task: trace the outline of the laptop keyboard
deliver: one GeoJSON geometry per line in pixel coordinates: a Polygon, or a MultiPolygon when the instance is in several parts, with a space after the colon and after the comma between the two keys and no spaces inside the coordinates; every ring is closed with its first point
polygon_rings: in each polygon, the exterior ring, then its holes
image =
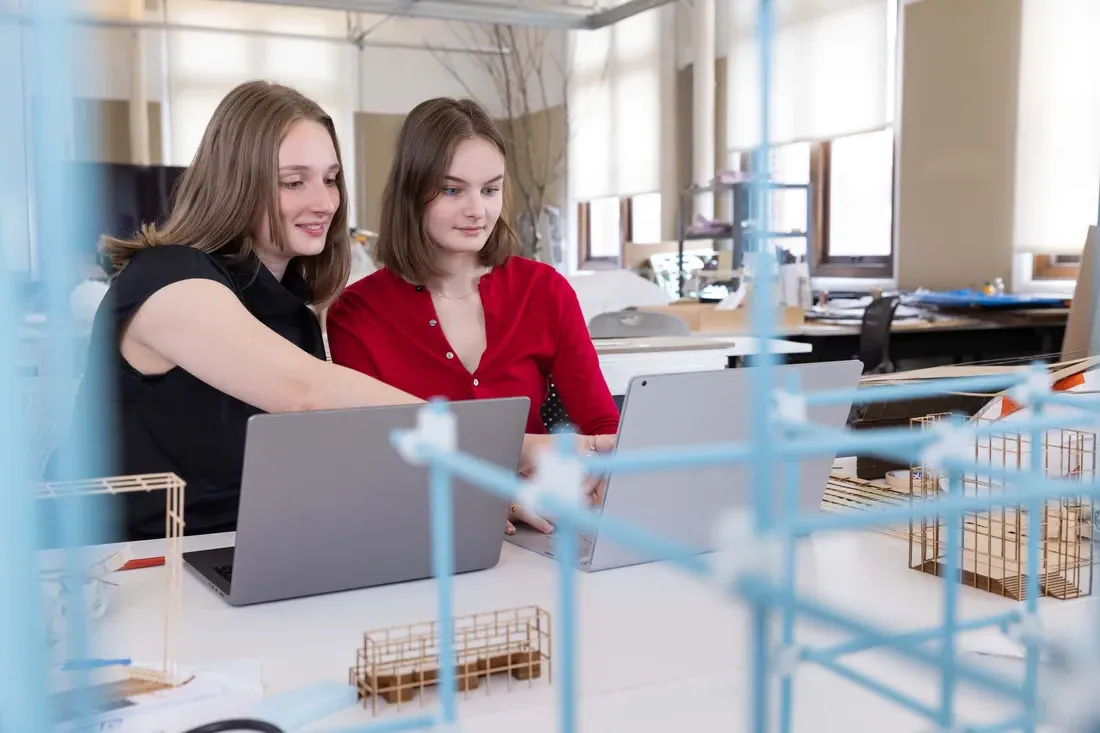
{"type": "Polygon", "coordinates": [[[221,566],[215,566],[214,571],[228,582],[232,582],[232,577],[233,565],[223,565],[221,566]]]}
{"type": "MultiPolygon", "coordinates": [[[[578,535],[578,559],[582,561],[589,559],[593,548],[594,538],[588,535],[578,535]]],[[[549,548],[546,553],[551,557],[556,557],[555,547],[559,538],[554,535],[549,538],[549,548]]]]}
{"type": "Polygon", "coordinates": [[[592,536],[586,535],[579,535],[580,545],[580,559],[586,559],[591,553],[594,540],[592,536]]]}

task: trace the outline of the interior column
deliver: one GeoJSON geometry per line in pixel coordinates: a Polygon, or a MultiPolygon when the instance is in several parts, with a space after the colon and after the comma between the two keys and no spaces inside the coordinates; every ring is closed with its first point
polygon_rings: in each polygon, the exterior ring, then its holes
{"type": "MultiPolygon", "coordinates": [[[[129,105],[130,139],[130,147],[131,163],[139,165],[150,165],[150,158],[148,102],[146,87],[146,69],[143,31],[139,28],[133,28],[129,33],[131,78],[129,105]]],[[[144,20],[144,0],[130,0],[130,16],[133,21],[140,22],[144,20]]]]}
{"type": "MultiPolygon", "coordinates": [[[[692,77],[693,81],[693,181],[697,184],[708,185],[715,174],[715,114],[716,0],[695,0],[693,11],[693,45],[694,53],[692,77]]],[[[695,214],[707,217],[714,217],[714,197],[710,193],[697,195],[695,203],[695,214]]]]}

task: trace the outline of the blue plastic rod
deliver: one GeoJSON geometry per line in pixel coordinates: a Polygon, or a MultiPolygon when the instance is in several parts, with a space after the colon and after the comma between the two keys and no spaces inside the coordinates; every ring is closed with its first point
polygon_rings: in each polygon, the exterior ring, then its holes
{"type": "Polygon", "coordinates": [[[453,621],[454,617],[453,596],[454,543],[453,534],[453,502],[451,478],[445,467],[435,464],[430,467],[430,487],[433,571],[437,584],[437,610],[439,633],[439,694],[441,706],[440,716],[443,723],[453,723],[456,719],[456,664],[453,637],[453,621]]]}
{"type": "MultiPolygon", "coordinates": [[[[559,649],[576,650],[576,596],[575,592],[579,538],[576,527],[567,513],[558,518],[555,528],[555,551],[559,568],[559,591],[558,616],[561,620],[559,628],[559,649]]],[[[559,726],[560,733],[577,733],[577,715],[576,702],[578,685],[576,679],[576,654],[568,653],[558,657],[556,668],[558,672],[559,726]]]]}
{"type": "MultiPolygon", "coordinates": [[[[774,604],[793,604],[798,612],[819,623],[849,633],[861,635],[894,654],[919,662],[934,669],[940,669],[942,661],[937,655],[915,645],[891,647],[891,634],[873,624],[857,620],[816,600],[800,598],[787,592],[783,589],[756,577],[747,576],[738,581],[737,586],[740,593],[747,598],[774,604]]],[[[1021,695],[1021,688],[1010,680],[1000,677],[980,668],[975,668],[959,663],[955,670],[957,678],[966,681],[1013,700],[1018,700],[1021,695]]]]}
{"type": "MultiPolygon", "coordinates": [[[[810,652],[806,652],[803,656],[814,661],[822,659],[835,658],[868,650],[877,647],[873,639],[861,638],[844,642],[810,652]]],[[[1022,615],[1018,610],[1006,613],[958,622],[955,629],[960,632],[995,626],[1001,626],[1018,622],[1022,615]]],[[[900,633],[892,635],[885,641],[891,645],[919,645],[934,641],[942,634],[942,628],[935,627],[900,633]]]]}

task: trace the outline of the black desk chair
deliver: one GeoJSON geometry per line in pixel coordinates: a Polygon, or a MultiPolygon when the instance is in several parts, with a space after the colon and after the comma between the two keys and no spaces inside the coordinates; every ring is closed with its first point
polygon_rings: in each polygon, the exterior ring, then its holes
{"type": "Polygon", "coordinates": [[[863,364],[863,374],[871,374],[892,372],[896,369],[889,356],[889,348],[892,320],[901,299],[896,296],[875,298],[866,308],[862,319],[859,342],[859,353],[857,357],[863,364]]]}

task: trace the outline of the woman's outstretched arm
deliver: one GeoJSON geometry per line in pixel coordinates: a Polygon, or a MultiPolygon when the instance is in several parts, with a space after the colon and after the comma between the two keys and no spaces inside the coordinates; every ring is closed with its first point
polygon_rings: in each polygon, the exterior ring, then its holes
{"type": "Polygon", "coordinates": [[[162,358],[163,371],[178,366],[214,388],[267,412],[284,412],[417,403],[422,400],[354,370],[321,360],[294,345],[253,317],[229,288],[215,281],[198,277],[171,283],[149,296],[121,331],[123,354],[136,349],[162,358]]]}

